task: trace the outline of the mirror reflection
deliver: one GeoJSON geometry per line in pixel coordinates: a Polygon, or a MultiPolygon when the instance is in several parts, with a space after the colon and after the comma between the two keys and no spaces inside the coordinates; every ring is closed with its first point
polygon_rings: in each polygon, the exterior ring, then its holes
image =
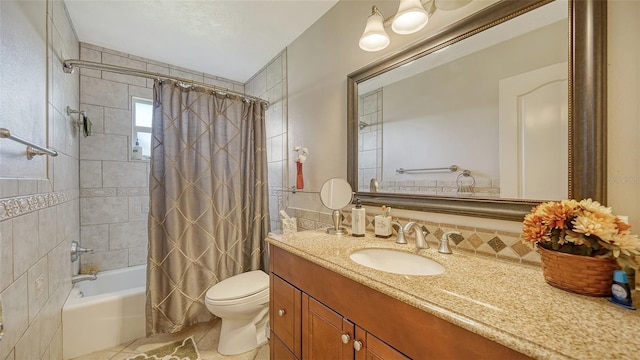
{"type": "Polygon", "coordinates": [[[332,210],[339,210],[343,208],[352,201],[353,193],[351,186],[346,179],[338,178],[333,178],[326,181],[322,186],[320,192],[320,197],[323,205],[332,210]]]}
{"type": "Polygon", "coordinates": [[[402,66],[358,84],[358,191],[483,198],[554,200],[568,196],[568,68],[568,2],[555,1],[402,66]]]}

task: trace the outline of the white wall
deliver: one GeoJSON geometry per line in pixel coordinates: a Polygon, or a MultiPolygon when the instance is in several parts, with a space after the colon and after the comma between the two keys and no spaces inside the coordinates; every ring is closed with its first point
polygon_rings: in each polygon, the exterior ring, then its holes
{"type": "Polygon", "coordinates": [[[608,134],[608,175],[608,205],[613,207],[615,213],[628,215],[635,234],[640,234],[640,153],[638,146],[640,139],[640,24],[640,1],[610,0],[608,7],[608,134]]]}
{"type": "MultiPolygon", "coordinates": [[[[5,165],[23,169],[17,174],[21,179],[0,178],[0,294],[5,335],[0,343],[0,359],[10,360],[19,359],[62,359],[61,310],[71,288],[70,242],[79,238],[78,173],[78,134],[65,111],[67,105],[77,109],[79,101],[78,75],[63,74],[61,60],[78,57],[78,41],[61,0],[44,1],[0,1],[0,22],[2,26],[2,40],[0,50],[2,55],[0,93],[4,97],[10,88],[27,86],[21,95],[10,99],[11,110],[2,105],[0,126],[16,130],[16,134],[54,148],[61,154],[55,158],[38,157],[30,163],[25,157],[13,158],[10,165],[3,161],[13,156],[4,145],[0,147],[0,157],[5,165]],[[5,41],[5,25],[11,24],[16,43],[8,45],[5,41]],[[13,57],[19,64],[4,61],[4,55],[13,57]],[[37,174],[22,166],[39,168],[37,174]],[[38,109],[33,116],[20,116],[31,113],[33,109],[38,109]]],[[[1,139],[3,145],[9,140],[1,139]]]]}
{"type": "MultiPolygon", "coordinates": [[[[288,47],[289,73],[289,141],[309,147],[311,153],[306,163],[305,182],[312,189],[318,190],[325,179],[337,176],[346,178],[346,75],[385,55],[392,53],[429,34],[437,26],[435,16],[426,28],[416,34],[403,36],[390,33],[392,44],[382,52],[370,54],[360,50],[357,44],[373,1],[341,1],[288,47]]],[[[635,229],[640,228],[640,153],[637,148],[640,138],[640,25],[637,21],[640,17],[640,1],[609,0],[609,10],[608,61],[609,65],[608,102],[608,188],[609,198],[608,205],[613,207],[616,213],[628,215],[635,229]]],[[[316,210],[324,209],[315,194],[295,194],[290,203],[295,207],[316,210]]],[[[481,219],[473,219],[481,226],[512,231],[521,231],[521,223],[481,219]]],[[[395,12],[394,3],[376,2],[386,16],[395,12]]],[[[448,216],[449,221],[466,222],[470,219],[448,216]]],[[[293,184],[293,176],[289,174],[289,182],[293,184]]],[[[289,160],[289,166],[294,167],[293,162],[289,160]]]]}

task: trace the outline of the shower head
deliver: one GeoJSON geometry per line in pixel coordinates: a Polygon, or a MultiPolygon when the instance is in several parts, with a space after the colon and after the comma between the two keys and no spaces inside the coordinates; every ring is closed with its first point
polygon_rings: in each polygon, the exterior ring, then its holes
{"type": "Polygon", "coordinates": [[[359,124],[359,129],[361,130],[368,126],[369,126],[369,124],[363,121],[360,121],[359,124]]]}

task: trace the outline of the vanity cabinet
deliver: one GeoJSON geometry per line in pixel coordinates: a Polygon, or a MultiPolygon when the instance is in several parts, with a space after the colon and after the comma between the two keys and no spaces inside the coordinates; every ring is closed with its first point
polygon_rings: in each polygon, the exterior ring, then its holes
{"type": "Polygon", "coordinates": [[[270,268],[271,290],[270,295],[271,359],[353,359],[360,360],[421,359],[530,359],[522,354],[373,289],[271,244],[270,249],[270,268]]]}

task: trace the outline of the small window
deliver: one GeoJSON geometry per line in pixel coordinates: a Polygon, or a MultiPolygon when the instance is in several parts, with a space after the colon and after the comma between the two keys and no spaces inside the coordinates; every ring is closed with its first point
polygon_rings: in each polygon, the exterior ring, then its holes
{"type": "Polygon", "coordinates": [[[153,107],[152,100],[132,97],[133,111],[133,123],[132,146],[134,146],[137,140],[142,148],[142,155],[143,159],[150,159],[151,151],[151,142],[152,120],[153,107]]]}

